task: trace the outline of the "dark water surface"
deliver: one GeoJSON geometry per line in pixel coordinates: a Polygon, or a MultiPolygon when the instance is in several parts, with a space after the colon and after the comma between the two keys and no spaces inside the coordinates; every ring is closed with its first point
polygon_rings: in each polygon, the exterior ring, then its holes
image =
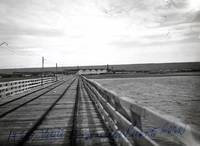
{"type": "Polygon", "coordinates": [[[168,77],[153,77],[135,78],[131,78],[99,79],[94,80],[98,82],[103,86],[108,89],[112,90],[120,96],[128,96],[138,101],[144,106],[148,106],[156,110],[161,111],[165,113],[173,116],[179,119],[183,122],[190,125],[190,126],[200,132],[200,76],[170,76],[168,77]]]}

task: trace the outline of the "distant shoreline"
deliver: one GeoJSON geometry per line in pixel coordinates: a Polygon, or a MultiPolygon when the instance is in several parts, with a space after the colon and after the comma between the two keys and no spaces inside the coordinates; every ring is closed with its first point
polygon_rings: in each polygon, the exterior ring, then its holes
{"type": "MultiPolygon", "coordinates": [[[[144,71],[154,72],[173,71],[184,71],[189,72],[196,71],[200,71],[200,62],[177,62],[175,63],[155,63],[137,64],[119,64],[111,65],[113,64],[103,65],[97,65],[79,66],[61,66],[63,67],[58,66],[57,71],[59,72],[63,71],[66,72],[73,71],[77,72],[80,69],[97,69],[95,68],[102,69],[106,69],[107,67],[111,70],[117,72],[125,72],[144,71]]],[[[0,74],[12,74],[17,72],[18,73],[32,73],[41,72],[41,67],[37,67],[33,68],[16,68],[0,69],[0,74]]],[[[44,71],[47,72],[53,72],[55,71],[55,67],[46,67],[45,65],[44,71]]]]}
{"type": "Polygon", "coordinates": [[[200,76],[200,72],[179,72],[177,73],[124,73],[108,74],[92,75],[85,75],[87,78],[92,79],[100,79],[115,78],[132,78],[147,77],[160,77],[175,76],[200,76]]]}

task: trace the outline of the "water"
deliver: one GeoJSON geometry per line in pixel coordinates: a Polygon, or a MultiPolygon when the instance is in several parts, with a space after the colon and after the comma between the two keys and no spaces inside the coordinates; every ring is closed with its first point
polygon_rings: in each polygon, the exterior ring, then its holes
{"type": "Polygon", "coordinates": [[[173,116],[179,119],[183,122],[189,125],[194,129],[198,131],[200,130],[200,76],[172,76],[170,77],[156,77],[134,78],[130,78],[106,79],[96,79],[96,81],[106,88],[112,90],[120,96],[128,96],[138,101],[144,106],[148,106],[156,110],[161,111],[165,113],[173,116]]]}

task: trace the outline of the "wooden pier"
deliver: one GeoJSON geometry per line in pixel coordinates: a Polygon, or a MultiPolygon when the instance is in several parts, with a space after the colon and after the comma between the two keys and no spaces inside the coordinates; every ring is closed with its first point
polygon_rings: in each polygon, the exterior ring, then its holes
{"type": "MultiPolygon", "coordinates": [[[[162,144],[151,138],[148,134],[143,131],[142,118],[148,118],[153,119],[158,126],[169,125],[182,130],[182,135],[177,135],[177,133],[172,133],[172,135],[181,141],[188,134],[188,130],[185,124],[171,120],[147,108],[141,106],[135,102],[127,98],[120,98],[116,95],[106,90],[96,83],[85,78],[85,77],[77,75],[78,76],[69,76],[55,82],[52,82],[32,89],[23,93],[11,96],[0,98],[0,146],[50,146],[83,146],[81,145],[94,146],[158,146],[162,144]]],[[[199,138],[198,132],[193,131],[191,132],[195,137],[199,138]]]]}

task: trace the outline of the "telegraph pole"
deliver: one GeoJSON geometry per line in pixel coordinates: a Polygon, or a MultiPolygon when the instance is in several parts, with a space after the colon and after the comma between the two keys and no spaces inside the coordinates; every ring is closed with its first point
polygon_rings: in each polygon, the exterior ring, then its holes
{"type": "Polygon", "coordinates": [[[58,80],[57,77],[57,69],[58,67],[56,62],[56,82],[58,80]]]}
{"type": "Polygon", "coordinates": [[[62,79],[63,81],[64,73],[63,66],[61,67],[62,73],[62,79]]]}
{"type": "Polygon", "coordinates": [[[41,80],[41,85],[43,85],[43,81],[44,71],[44,57],[42,57],[42,67],[41,80]]]}

